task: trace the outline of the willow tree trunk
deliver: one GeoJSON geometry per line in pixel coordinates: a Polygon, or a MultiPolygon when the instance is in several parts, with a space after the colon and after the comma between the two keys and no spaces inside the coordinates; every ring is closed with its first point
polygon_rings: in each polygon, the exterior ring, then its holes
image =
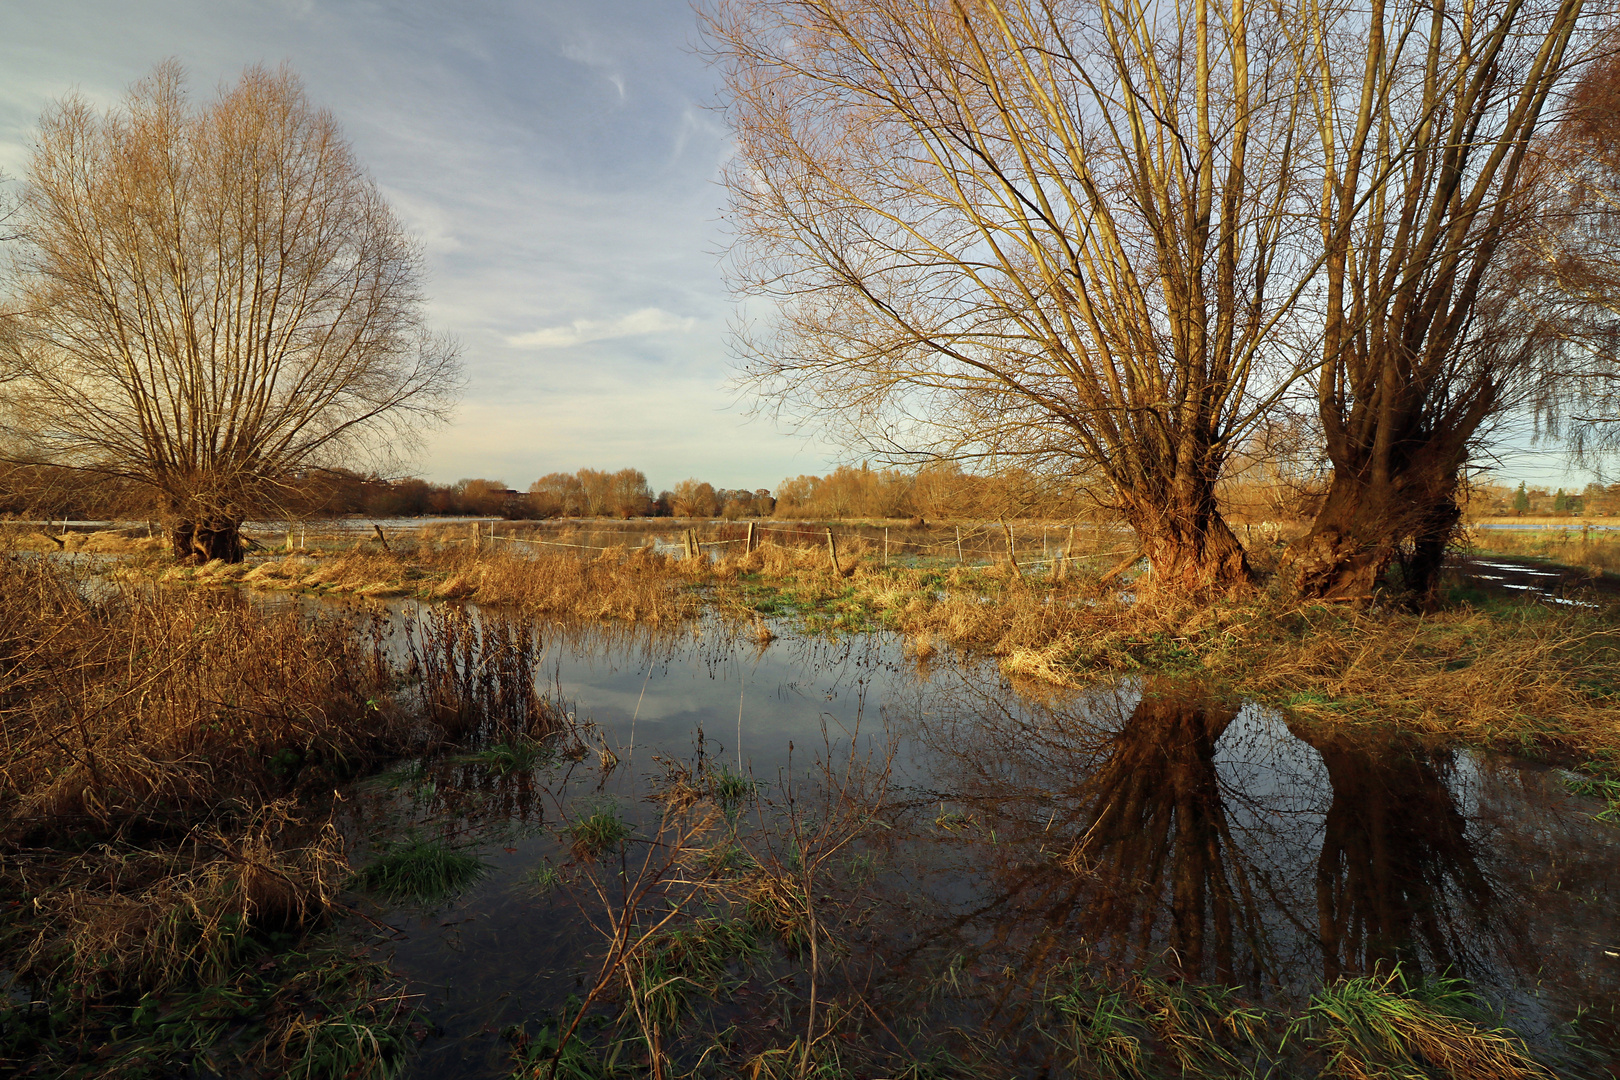
{"type": "Polygon", "coordinates": [[[1461,516],[1457,501],[1457,486],[1467,441],[1478,425],[1469,418],[1396,463],[1376,466],[1349,449],[1330,454],[1336,466],[1331,486],[1308,534],[1294,545],[1287,564],[1295,589],[1303,596],[1325,599],[1368,599],[1393,564],[1401,568],[1401,586],[1416,604],[1428,603],[1436,594],[1444,558],[1461,516]]]}
{"type": "Polygon", "coordinates": [[[240,523],[229,519],[198,522],[183,520],[174,525],[171,532],[172,548],[177,559],[194,562],[223,561],[229,563],[238,563],[244,560],[244,545],[240,532],[240,523]]]}
{"type": "Polygon", "coordinates": [[[1137,535],[1150,568],[1149,581],[1154,588],[1193,593],[1248,587],[1254,578],[1243,547],[1217,509],[1212,485],[1200,483],[1180,492],[1160,497],[1127,497],[1123,507],[1124,516],[1137,535]]]}
{"type": "MultiPolygon", "coordinates": [[[[1410,600],[1432,601],[1445,548],[1459,518],[1455,494],[1470,442],[1483,423],[1504,406],[1535,354],[1534,312],[1512,255],[1532,217],[1534,169],[1522,169],[1544,105],[1562,77],[1585,0],[1533,0],[1486,6],[1452,0],[1378,0],[1353,16],[1366,47],[1361,60],[1312,68],[1319,87],[1310,100],[1324,169],[1317,223],[1323,243],[1321,366],[1316,377],[1318,408],[1334,483],[1310,533],[1293,547],[1287,569],[1303,596],[1334,599],[1368,596],[1391,564],[1399,559],[1410,600]]],[[[1289,39],[1301,63],[1333,35],[1334,25],[1313,5],[1289,39]]]]}

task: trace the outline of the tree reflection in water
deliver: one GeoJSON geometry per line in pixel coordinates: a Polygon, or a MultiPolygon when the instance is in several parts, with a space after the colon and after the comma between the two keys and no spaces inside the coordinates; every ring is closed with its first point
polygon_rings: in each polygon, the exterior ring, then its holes
{"type": "Polygon", "coordinates": [[[1371,747],[1360,741],[1294,724],[1289,730],[1320,753],[1332,790],[1317,867],[1317,904],[1325,977],[1330,980],[1400,961],[1409,973],[1478,969],[1486,962],[1481,949],[1495,934],[1492,916],[1493,886],[1480,866],[1446,776],[1454,766],[1453,753],[1395,746],[1371,747]]]}
{"type": "MultiPolygon", "coordinates": [[[[1513,997],[1549,961],[1526,927],[1536,903],[1516,887],[1500,882],[1504,850],[1485,851],[1470,824],[1472,803],[1512,782],[1486,777],[1477,760],[1388,739],[1360,738],[1340,726],[1287,723],[1273,713],[1213,697],[1195,684],[1160,679],[1033,705],[999,680],[961,673],[920,684],[917,699],[897,709],[920,752],[912,758],[916,794],[885,846],[893,858],[915,860],[906,882],[904,945],[883,962],[895,985],[949,965],[979,976],[973,991],[993,1022],[1011,1031],[1057,966],[1072,959],[1115,971],[1158,970],[1174,977],[1246,987],[1247,994],[1298,1001],[1330,981],[1399,964],[1411,975],[1450,973],[1513,997]]],[[[1548,818],[1537,827],[1586,828],[1548,818]]]]}

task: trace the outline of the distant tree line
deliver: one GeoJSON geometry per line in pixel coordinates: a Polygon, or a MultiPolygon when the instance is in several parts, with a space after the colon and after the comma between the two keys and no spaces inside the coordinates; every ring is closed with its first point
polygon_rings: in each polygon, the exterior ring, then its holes
{"type": "Polygon", "coordinates": [[[1481,485],[1471,496],[1470,509],[1483,516],[1567,516],[1610,517],[1620,514],[1620,483],[1606,485],[1595,482],[1589,483],[1580,491],[1558,488],[1552,492],[1540,487],[1529,487],[1521,481],[1516,488],[1500,484],[1481,485]]]}
{"type": "MultiPolygon", "coordinates": [[[[389,478],[340,469],[304,470],[280,480],[280,513],[297,519],[357,515],[382,518],[472,516],[520,520],[665,517],[719,519],[769,518],[799,520],[880,519],[967,520],[1034,518],[1065,521],[1097,513],[1073,485],[1017,469],[989,475],[970,474],[949,461],[911,470],[842,465],[826,475],[802,475],[782,480],[775,489],[729,489],[690,477],[655,495],[643,472],[633,468],[549,473],[520,491],[500,479],[468,478],[446,485],[415,477],[389,478]]],[[[63,519],[153,518],[157,513],[144,487],[44,464],[0,466],[0,515],[18,518],[63,519]]],[[[1273,447],[1263,447],[1252,462],[1234,470],[1227,495],[1228,504],[1249,520],[1307,517],[1322,488],[1320,471],[1286,467],[1273,447]]]]}

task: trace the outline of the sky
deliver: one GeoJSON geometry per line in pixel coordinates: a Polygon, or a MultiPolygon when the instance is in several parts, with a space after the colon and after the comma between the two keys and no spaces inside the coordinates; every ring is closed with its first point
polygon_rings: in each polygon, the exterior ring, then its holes
{"type": "MultiPolygon", "coordinates": [[[[585,468],[641,468],[657,491],[691,475],[723,487],[770,487],[795,474],[824,472],[840,458],[838,449],[750,414],[751,399],[735,390],[726,330],[737,309],[722,279],[720,257],[726,242],[718,177],[731,143],[716,102],[716,77],[695,50],[698,22],[687,0],[138,0],[13,0],[0,15],[0,172],[23,174],[35,121],[48,104],[73,89],[106,108],[163,59],[180,60],[195,98],[204,101],[251,63],[291,64],[315,103],[333,112],[390,202],[425,250],[431,321],[461,341],[467,389],[451,420],[396,468],[440,482],[479,476],[522,488],[544,473],[585,468]]],[[[1496,477],[1579,488],[1591,475],[1569,467],[1560,453],[1534,445],[1522,425],[1496,446],[1496,477]]]]}
{"type": "Polygon", "coordinates": [[[22,174],[37,117],[54,100],[74,89],[99,106],[115,106],[129,85],[171,56],[183,64],[193,98],[204,102],[251,63],[291,64],[315,103],[333,112],[391,204],[425,250],[431,322],[461,341],[467,388],[450,424],[429,434],[403,468],[438,482],[481,476],[522,488],[544,473],[582,468],[642,468],[656,491],[691,475],[725,487],[774,487],[786,476],[827,471],[836,449],[749,415],[751,401],[728,386],[734,371],[726,331],[736,308],[721,276],[723,191],[716,182],[731,142],[715,103],[716,77],[696,51],[697,20],[687,0],[400,0],[388,3],[315,0],[44,0],[9,3],[0,14],[0,172],[22,174]]]}

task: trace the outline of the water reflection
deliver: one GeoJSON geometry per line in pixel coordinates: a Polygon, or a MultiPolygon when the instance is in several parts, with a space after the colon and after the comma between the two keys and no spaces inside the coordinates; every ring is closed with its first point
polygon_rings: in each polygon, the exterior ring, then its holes
{"type": "MultiPolygon", "coordinates": [[[[523,824],[486,849],[495,872],[450,910],[389,918],[409,932],[388,946],[400,968],[433,993],[429,1008],[441,1037],[427,1047],[414,1076],[502,1075],[506,1052],[495,1031],[563,1006],[600,948],[589,926],[559,893],[540,896],[522,882],[540,860],[567,860],[551,829],[570,800],[613,800],[632,821],[655,812],[642,797],[661,757],[690,761],[694,752],[754,773],[770,801],[820,753],[832,759],[898,738],[880,821],[863,839],[866,870],[826,884],[827,919],[841,937],[822,987],[897,1026],[990,1031],[1001,1037],[1010,1069],[1038,1075],[1045,1066],[1032,1020],[1067,965],[1108,972],[1141,971],[1244,987],[1244,996],[1295,1004],[1328,981],[1401,963],[1408,972],[1464,975],[1533,1035],[1587,1007],[1608,1010],[1620,997],[1620,960],[1603,955],[1620,937],[1613,897],[1620,880],[1620,832],[1594,823],[1552,773],[1336,725],[1302,723],[1180,680],[1153,679],[1052,697],[1020,693],[989,664],[939,657],[923,671],[902,661],[897,640],[868,634],[841,641],[785,636],[766,649],[711,625],[651,635],[623,628],[548,629],[546,679],[590,729],[589,756],[507,774],[475,761],[440,762],[421,818],[523,824]],[[614,747],[620,763],[604,776],[591,772],[600,744],[614,747]]],[[[760,1001],[779,984],[762,980],[753,990],[760,1001]]]]}
{"type": "MultiPolygon", "coordinates": [[[[1288,722],[1268,711],[1220,699],[1184,683],[1152,681],[1039,705],[1015,699],[995,678],[960,670],[919,687],[905,709],[908,735],[928,748],[905,825],[932,910],[896,969],[952,956],[984,972],[1015,966],[1022,986],[1033,987],[1061,961],[1077,957],[1118,970],[1158,969],[1296,1001],[1326,982],[1399,964],[1411,974],[1460,974],[1537,1026],[1583,1005],[1604,1005],[1620,989],[1614,968],[1591,943],[1617,935],[1615,912],[1579,901],[1581,891],[1605,896],[1617,881],[1615,836],[1605,837],[1547,774],[1377,734],[1288,722]],[[1547,862],[1551,851],[1585,853],[1534,889],[1523,879],[1525,865],[1547,862]],[[1571,918],[1586,921],[1584,948],[1560,947],[1571,918]],[[1512,806],[1515,822],[1481,815],[1487,805],[1512,806]]],[[[1009,1015],[1005,986],[989,1011],[1009,1015]]]]}
{"type": "Polygon", "coordinates": [[[1317,874],[1317,905],[1326,979],[1367,971],[1394,961],[1417,973],[1481,968],[1481,948],[1494,934],[1493,904],[1497,891],[1484,872],[1447,778],[1457,770],[1453,753],[1388,745],[1375,747],[1340,735],[1293,726],[1291,732],[1318,752],[1326,769],[1333,798],[1325,814],[1317,874]]]}

